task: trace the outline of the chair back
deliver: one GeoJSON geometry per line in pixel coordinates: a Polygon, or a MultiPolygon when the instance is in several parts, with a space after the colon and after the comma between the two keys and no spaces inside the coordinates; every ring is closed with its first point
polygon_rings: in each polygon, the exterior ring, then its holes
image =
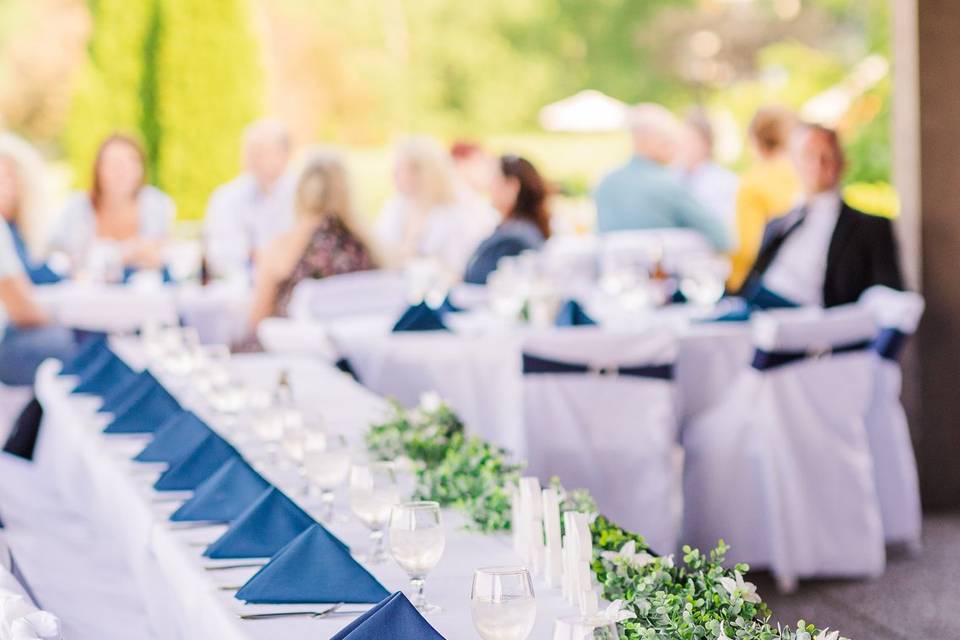
{"type": "Polygon", "coordinates": [[[676,467],[677,422],[674,398],[673,369],[677,349],[673,335],[665,330],[642,333],[616,333],[592,327],[551,330],[529,336],[523,343],[523,395],[526,443],[529,471],[545,481],[557,474],[568,486],[588,488],[597,501],[599,510],[619,524],[644,535],[654,550],[671,554],[676,547],[679,513],[679,478],[676,467]],[[623,482],[624,472],[630,474],[631,482],[623,482]]]}
{"type": "Polygon", "coordinates": [[[870,349],[877,328],[872,315],[858,304],[826,309],[801,308],[755,313],[752,322],[755,356],[752,363],[733,382],[724,398],[685,427],[684,539],[694,545],[713,545],[719,536],[732,546],[729,559],[772,570],[783,585],[793,585],[798,577],[878,575],[883,569],[885,560],[882,528],[865,423],[873,388],[876,359],[870,349]]]}
{"type": "Polygon", "coordinates": [[[384,314],[399,314],[407,304],[407,286],[401,273],[383,270],[373,270],[343,274],[320,279],[304,279],[294,288],[288,310],[290,318],[297,320],[324,320],[353,315],[384,314]]]}

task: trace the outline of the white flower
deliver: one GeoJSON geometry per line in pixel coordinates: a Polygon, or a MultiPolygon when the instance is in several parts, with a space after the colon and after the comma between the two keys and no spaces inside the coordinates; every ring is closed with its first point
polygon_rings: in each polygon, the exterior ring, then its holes
{"type": "Polygon", "coordinates": [[[735,571],[735,579],[727,577],[723,577],[719,578],[720,583],[733,599],[739,594],[745,602],[756,603],[760,603],[761,599],[756,592],[756,586],[749,582],[745,582],[742,575],[739,571],[735,571]]]}
{"type": "Polygon", "coordinates": [[[674,554],[668,554],[670,555],[661,558],[661,565],[666,568],[674,568],[674,554]]]}
{"type": "Polygon", "coordinates": [[[635,541],[631,540],[622,547],[619,552],[613,552],[607,551],[601,552],[601,558],[615,563],[622,562],[636,569],[639,569],[653,562],[655,557],[645,552],[636,552],[636,545],[635,541]]]}
{"type": "Polygon", "coordinates": [[[796,634],[795,640],[812,640],[812,639],[809,633],[805,631],[798,631],[797,636],[796,634]]]}
{"type": "Polygon", "coordinates": [[[819,633],[814,640],[839,640],[839,631],[829,632],[829,628],[826,628],[819,633]]]}
{"type": "Polygon", "coordinates": [[[598,613],[597,617],[607,623],[618,623],[627,619],[636,618],[636,613],[624,609],[624,601],[620,599],[614,601],[603,611],[598,613]]]}
{"type": "Polygon", "coordinates": [[[442,405],[442,400],[439,394],[434,391],[422,393],[420,397],[419,408],[425,412],[430,413],[437,411],[442,405]]]}
{"type": "Polygon", "coordinates": [[[729,640],[724,631],[723,623],[721,621],[720,629],[716,640],[729,640]]]}

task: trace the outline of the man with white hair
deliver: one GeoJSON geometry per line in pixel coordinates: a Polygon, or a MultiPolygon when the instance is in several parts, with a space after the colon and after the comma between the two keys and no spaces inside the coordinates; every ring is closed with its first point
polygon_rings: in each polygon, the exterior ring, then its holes
{"type": "Polygon", "coordinates": [[[292,225],[295,178],[286,171],[291,151],[291,142],[289,133],[284,124],[264,118],[248,126],[244,134],[243,160],[244,173],[214,191],[208,204],[204,228],[206,256],[208,267],[215,276],[226,277],[244,273],[251,265],[258,250],[292,225]]]}
{"type": "Polygon", "coordinates": [[[670,167],[674,161],[682,129],[675,116],[662,106],[654,104],[640,104],[631,111],[629,121],[633,141],[634,155],[628,163],[609,174],[600,182],[594,194],[598,215],[598,231],[602,233],[620,230],[670,228],[689,228],[701,232],[717,250],[728,250],[731,244],[726,225],[702,206],[682,185],[670,167]]]}

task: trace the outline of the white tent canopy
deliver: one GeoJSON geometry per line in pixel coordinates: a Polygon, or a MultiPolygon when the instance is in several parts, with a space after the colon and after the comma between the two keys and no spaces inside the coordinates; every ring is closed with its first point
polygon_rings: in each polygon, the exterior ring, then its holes
{"type": "Polygon", "coordinates": [[[599,91],[593,90],[584,90],[574,95],[543,107],[539,113],[539,120],[543,128],[548,131],[565,132],[600,132],[621,130],[625,127],[628,105],[599,91]]]}

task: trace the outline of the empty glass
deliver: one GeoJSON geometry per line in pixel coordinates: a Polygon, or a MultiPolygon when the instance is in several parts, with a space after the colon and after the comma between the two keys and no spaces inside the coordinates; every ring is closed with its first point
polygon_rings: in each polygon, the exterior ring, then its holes
{"type": "Polygon", "coordinates": [[[474,626],[483,640],[526,640],[532,632],[536,619],[536,602],[530,573],[524,567],[494,567],[477,569],[474,574],[471,595],[471,607],[474,626]]]}
{"type": "Polygon", "coordinates": [[[351,509],[361,522],[370,529],[371,551],[361,559],[373,564],[383,562],[386,557],[383,541],[384,530],[389,520],[392,506],[400,502],[400,496],[395,469],[391,463],[376,462],[362,465],[355,465],[350,470],[349,492],[351,509]]]}
{"type": "Polygon", "coordinates": [[[305,445],[303,460],[305,473],[309,482],[321,490],[321,521],[328,523],[334,520],[335,490],[346,481],[350,470],[350,451],[345,436],[311,432],[305,445]]]}
{"type": "Polygon", "coordinates": [[[430,501],[418,501],[396,505],[392,508],[389,525],[389,549],[397,564],[408,573],[414,592],[413,604],[422,612],[438,612],[440,607],[428,603],[424,593],[425,577],[438,563],[443,553],[445,545],[445,536],[438,503],[430,501]]]}

